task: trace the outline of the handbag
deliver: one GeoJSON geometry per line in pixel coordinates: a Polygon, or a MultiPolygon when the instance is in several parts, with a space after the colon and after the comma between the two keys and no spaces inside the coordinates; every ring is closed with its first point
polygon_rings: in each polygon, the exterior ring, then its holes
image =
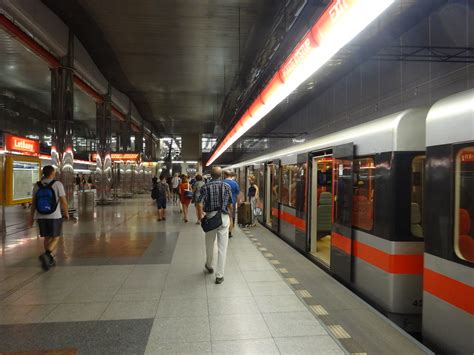
{"type": "Polygon", "coordinates": [[[209,232],[218,228],[222,225],[222,220],[221,211],[217,211],[217,212],[213,217],[209,217],[205,216],[205,217],[201,219],[201,226],[204,232],[209,232]]]}
{"type": "Polygon", "coordinates": [[[183,194],[185,198],[190,199],[192,199],[194,195],[194,193],[190,190],[189,186],[189,182],[188,184],[188,189],[185,189],[183,194]]]}
{"type": "MultiPolygon", "coordinates": [[[[218,228],[222,225],[222,213],[220,208],[213,217],[204,216],[201,220],[201,226],[204,232],[209,232],[218,228]]],[[[221,195],[222,193],[221,202],[222,200],[224,188],[224,183],[222,183],[222,186],[221,195]]]]}

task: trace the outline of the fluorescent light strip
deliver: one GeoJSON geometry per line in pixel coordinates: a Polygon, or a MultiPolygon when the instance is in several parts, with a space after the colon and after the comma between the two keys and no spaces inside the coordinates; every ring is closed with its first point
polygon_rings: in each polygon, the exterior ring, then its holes
{"type": "Polygon", "coordinates": [[[215,160],[244,134],[270,112],[297,88],[326,63],[343,47],[353,39],[392,4],[396,0],[333,0],[323,14],[316,22],[310,31],[308,31],[275,75],[240,119],[219,145],[206,164],[207,167],[212,164],[215,160]]]}

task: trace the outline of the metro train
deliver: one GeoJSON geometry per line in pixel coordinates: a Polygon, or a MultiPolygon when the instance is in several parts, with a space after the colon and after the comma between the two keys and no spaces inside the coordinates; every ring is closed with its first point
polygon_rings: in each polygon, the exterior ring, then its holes
{"type": "Polygon", "coordinates": [[[439,353],[474,353],[473,331],[474,317],[474,89],[450,96],[437,102],[431,108],[413,108],[384,117],[233,165],[242,187],[252,175],[259,187],[259,207],[264,209],[259,221],[332,275],[354,290],[402,328],[410,332],[422,332],[423,342],[439,353]]]}

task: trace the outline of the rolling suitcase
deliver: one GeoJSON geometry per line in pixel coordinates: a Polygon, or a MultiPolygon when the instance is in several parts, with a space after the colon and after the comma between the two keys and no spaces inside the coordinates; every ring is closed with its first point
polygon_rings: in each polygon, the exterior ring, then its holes
{"type": "Polygon", "coordinates": [[[238,224],[241,225],[250,225],[252,222],[252,217],[251,204],[248,202],[242,202],[238,207],[238,224]]]}

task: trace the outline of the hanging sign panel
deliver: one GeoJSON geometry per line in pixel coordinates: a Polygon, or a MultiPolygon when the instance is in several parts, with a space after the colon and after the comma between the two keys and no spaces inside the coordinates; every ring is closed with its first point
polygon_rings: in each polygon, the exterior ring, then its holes
{"type": "MultiPolygon", "coordinates": [[[[140,157],[141,156],[137,153],[111,153],[110,156],[112,161],[138,161],[140,157]]],[[[97,154],[93,153],[91,157],[92,162],[97,160],[97,154]]]]}
{"type": "Polygon", "coordinates": [[[13,152],[17,152],[35,156],[39,154],[39,141],[34,139],[17,136],[11,134],[5,133],[4,138],[5,136],[5,150],[13,152]]]}

